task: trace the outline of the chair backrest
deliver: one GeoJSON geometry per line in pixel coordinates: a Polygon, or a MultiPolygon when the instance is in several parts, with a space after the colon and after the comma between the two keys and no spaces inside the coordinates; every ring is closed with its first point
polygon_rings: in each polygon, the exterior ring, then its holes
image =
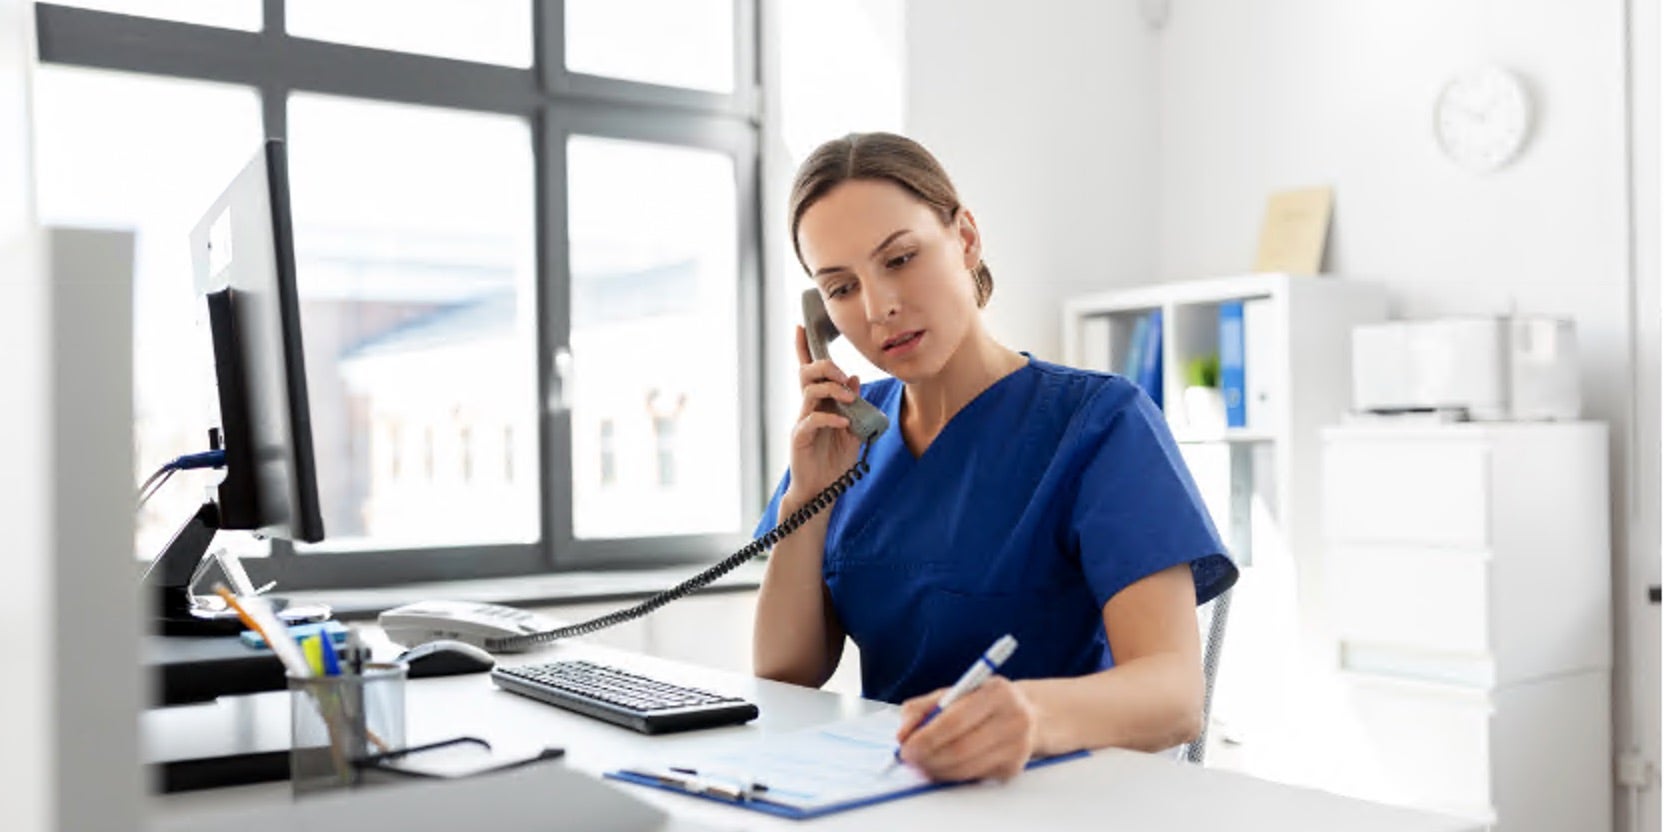
{"type": "Polygon", "coordinates": [[[1204,706],[1202,726],[1198,736],[1183,747],[1182,759],[1199,765],[1204,763],[1211,716],[1211,708],[1216,676],[1224,639],[1232,589],[1227,589],[1208,604],[1208,621],[1203,649],[1204,689],[1204,706]]]}

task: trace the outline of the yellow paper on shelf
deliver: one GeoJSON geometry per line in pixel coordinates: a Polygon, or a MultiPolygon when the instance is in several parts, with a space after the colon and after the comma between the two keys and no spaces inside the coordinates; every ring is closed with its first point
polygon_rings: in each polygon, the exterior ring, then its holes
{"type": "Polygon", "coordinates": [[[1315,275],[1321,271],[1333,200],[1332,189],[1325,186],[1278,192],[1269,197],[1259,240],[1259,247],[1254,266],[1255,272],[1279,272],[1301,275],[1315,275]]]}

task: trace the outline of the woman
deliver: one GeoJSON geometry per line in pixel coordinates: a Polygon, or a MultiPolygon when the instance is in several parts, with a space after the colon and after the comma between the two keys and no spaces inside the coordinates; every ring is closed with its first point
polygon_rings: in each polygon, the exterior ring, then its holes
{"type": "Polygon", "coordinates": [[[865,696],[903,705],[901,758],[936,779],[1011,778],[1032,758],[1109,745],[1158,751],[1188,741],[1200,731],[1203,685],[1195,608],[1231,586],[1237,577],[1156,406],[1132,384],[1117,376],[1048,364],[995,342],[980,319],[993,287],[976,223],[934,157],[908,138],[877,133],[853,135],[821,145],[800,168],[791,194],[790,227],[799,260],[819,289],[835,326],[869,362],[894,377],[863,386],[830,361],[811,361],[801,326],[797,334],[803,407],[792,434],[790,467],[759,524],[759,534],[807,503],[859,460],[863,449],[844,418],[824,405],[861,395],[888,414],[892,427],[871,442],[868,475],[773,549],[759,596],[754,637],[755,670],[764,677],[818,688],[837,668],[846,634],[859,645],[865,696]],[[949,685],[999,637],[1010,632],[1020,646],[997,676],[920,729],[915,726],[949,685]]]}

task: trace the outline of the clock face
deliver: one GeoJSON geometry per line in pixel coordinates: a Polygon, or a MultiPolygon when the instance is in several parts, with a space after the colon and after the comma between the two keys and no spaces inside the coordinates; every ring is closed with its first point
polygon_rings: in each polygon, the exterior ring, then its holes
{"type": "Polygon", "coordinates": [[[1445,154],[1463,167],[1476,171],[1489,171],[1499,168],[1515,157],[1525,142],[1530,127],[1531,115],[1530,99],[1523,85],[1517,77],[1501,68],[1488,66],[1467,72],[1452,79],[1439,94],[1435,114],[1435,133],[1445,154]]]}

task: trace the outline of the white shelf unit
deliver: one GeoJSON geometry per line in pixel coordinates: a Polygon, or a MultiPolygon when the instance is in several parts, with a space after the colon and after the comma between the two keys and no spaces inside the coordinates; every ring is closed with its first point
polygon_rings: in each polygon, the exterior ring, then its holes
{"type": "Polygon", "coordinates": [[[1215,693],[1209,764],[1238,769],[1299,783],[1297,731],[1287,726],[1300,721],[1292,702],[1307,669],[1333,672],[1335,649],[1322,612],[1320,430],[1341,420],[1350,405],[1351,328],[1387,319],[1389,301],[1382,286],[1338,277],[1260,273],[1151,284],[1076,297],[1065,301],[1062,318],[1066,364],[1102,370],[1119,368],[1138,317],[1152,310],[1162,310],[1164,412],[1223,538],[1242,568],[1215,693]],[[1184,423],[1181,392],[1185,361],[1218,350],[1220,303],[1269,299],[1273,332],[1268,348],[1258,358],[1270,357],[1270,368],[1251,363],[1246,372],[1270,372],[1276,403],[1271,421],[1249,427],[1197,431],[1184,423]]]}
{"type": "Polygon", "coordinates": [[[1610,675],[1612,660],[1607,427],[1593,422],[1555,423],[1477,423],[1421,426],[1349,425],[1324,430],[1325,556],[1340,658],[1345,728],[1336,732],[1333,788],[1359,797],[1466,816],[1508,831],[1611,828],[1610,675]]]}

